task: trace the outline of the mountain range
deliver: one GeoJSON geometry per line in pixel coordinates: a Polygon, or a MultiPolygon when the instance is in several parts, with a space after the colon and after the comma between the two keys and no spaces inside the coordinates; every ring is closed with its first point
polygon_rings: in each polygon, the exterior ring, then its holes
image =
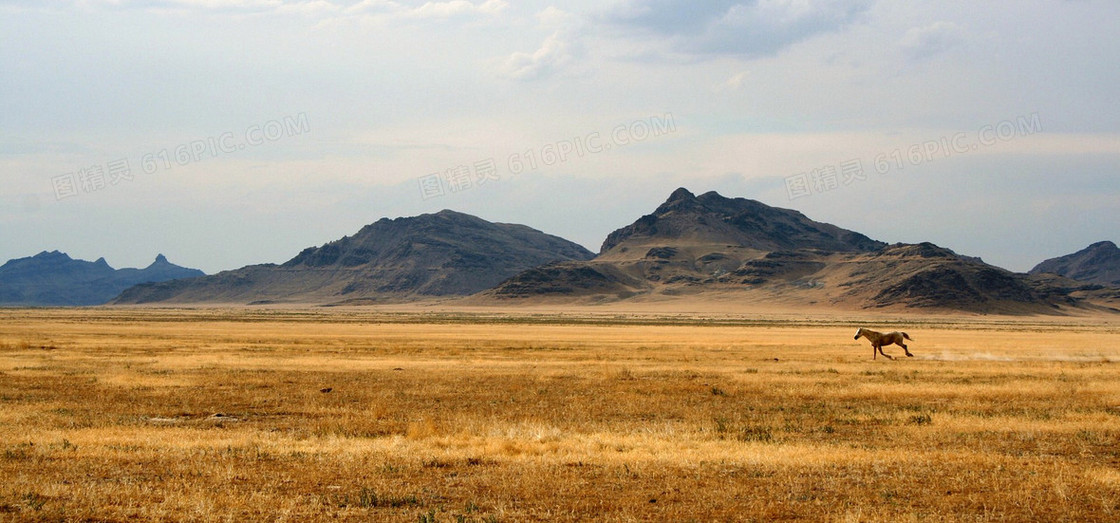
{"type": "Polygon", "coordinates": [[[124,290],[137,284],[185,278],[191,278],[204,275],[200,270],[181,267],[171,263],[161,254],[157,256],[154,262],[144,269],[127,268],[117,270],[110,267],[103,257],[93,262],[73,259],[66,254],[58,251],[43,252],[34,256],[10,260],[0,267],[0,305],[11,306],[86,306],[103,304],[117,296],[124,290]]]}
{"type": "Polygon", "coordinates": [[[1086,306],[1084,293],[1095,290],[1063,278],[1037,278],[1008,271],[929,243],[888,245],[834,225],[813,221],[797,211],[773,207],[745,198],[726,198],[712,191],[698,196],[679,188],[657,210],[610,234],[594,260],[551,264],[529,270],[484,293],[497,300],[582,298],[596,302],[638,298],[646,300],[702,294],[721,294],[736,301],[797,307],[818,305],[854,309],[937,309],[984,313],[1053,313],[1064,307],[1086,306]]]}
{"type": "Polygon", "coordinates": [[[350,236],[302,251],[285,263],[253,265],[208,276],[141,283],[123,290],[111,304],[184,303],[353,305],[451,299],[482,305],[644,303],[692,299],[791,309],[819,306],[844,309],[937,310],[982,313],[1049,314],[1082,309],[1120,311],[1120,291],[1115,279],[1116,246],[1106,241],[1072,255],[1042,263],[1030,274],[1014,273],[930,243],[888,244],[830,224],[815,221],[798,212],[743,198],[728,198],[711,191],[698,196],[681,187],[651,213],[607,235],[597,255],[567,240],[521,225],[495,223],[451,210],[405,218],[381,219],[350,236]]]}
{"type": "Polygon", "coordinates": [[[1078,252],[1063,256],[1046,260],[1042,262],[1029,271],[1030,274],[1055,274],[1076,280],[1105,286],[1120,287],[1120,249],[1112,241],[1103,241],[1093,244],[1078,252]]]}
{"type": "Polygon", "coordinates": [[[354,235],[316,247],[307,248],[285,263],[256,265],[195,279],[145,284],[129,289],[115,300],[114,304],[136,304],[160,302],[193,303],[213,302],[262,304],[271,303],[322,303],[339,305],[405,301],[422,298],[470,295],[491,287],[527,269],[552,262],[590,259],[594,254],[577,244],[522,225],[495,223],[455,211],[445,210],[437,213],[405,218],[383,219],[364,227],[354,235]]]}

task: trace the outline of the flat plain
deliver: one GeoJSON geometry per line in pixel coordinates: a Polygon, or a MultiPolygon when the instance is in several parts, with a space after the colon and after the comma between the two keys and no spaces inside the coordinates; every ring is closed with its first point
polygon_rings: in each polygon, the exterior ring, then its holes
{"type": "Polygon", "coordinates": [[[1120,322],[1115,318],[1058,318],[644,314],[531,312],[395,312],[382,310],[138,309],[0,309],[0,519],[129,521],[150,520],[632,521],[798,520],[871,521],[1119,520],[1120,516],[1120,322]],[[857,326],[909,332],[914,358],[873,359],[867,340],[852,340],[857,326]]]}

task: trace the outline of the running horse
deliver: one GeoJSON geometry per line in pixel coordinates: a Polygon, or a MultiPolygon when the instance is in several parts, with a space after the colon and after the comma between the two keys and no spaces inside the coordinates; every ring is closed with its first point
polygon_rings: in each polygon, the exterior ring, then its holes
{"type": "Polygon", "coordinates": [[[877,354],[881,354],[890,359],[895,359],[891,356],[886,354],[882,351],[882,346],[894,344],[901,346],[905,352],[906,356],[910,357],[914,356],[909,351],[903,340],[913,340],[904,332],[897,331],[886,333],[882,333],[868,329],[863,328],[859,328],[854,338],[857,340],[861,337],[865,337],[871,342],[873,350],[873,359],[877,358],[877,354]]]}

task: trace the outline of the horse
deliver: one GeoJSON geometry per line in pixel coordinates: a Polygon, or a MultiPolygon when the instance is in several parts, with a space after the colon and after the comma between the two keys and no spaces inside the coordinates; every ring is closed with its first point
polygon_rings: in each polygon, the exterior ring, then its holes
{"type": "Polygon", "coordinates": [[[897,344],[903,348],[907,357],[912,357],[913,355],[903,341],[903,339],[913,341],[906,333],[897,331],[886,333],[882,333],[868,329],[863,328],[859,328],[856,333],[854,339],[858,340],[861,336],[865,337],[871,342],[873,350],[873,359],[877,358],[877,354],[881,354],[890,359],[895,359],[891,356],[886,354],[882,351],[882,346],[886,345],[897,344]]]}

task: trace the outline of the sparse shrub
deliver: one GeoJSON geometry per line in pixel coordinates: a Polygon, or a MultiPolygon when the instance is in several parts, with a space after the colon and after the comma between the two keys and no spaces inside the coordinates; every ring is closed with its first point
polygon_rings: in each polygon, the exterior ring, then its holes
{"type": "Polygon", "coordinates": [[[39,494],[31,492],[25,493],[22,500],[25,505],[32,510],[37,511],[41,511],[46,503],[47,498],[39,494]]]}
{"type": "Polygon", "coordinates": [[[718,417],[713,420],[715,423],[715,433],[720,440],[726,440],[729,436],[733,436],[735,440],[746,442],[772,442],[774,438],[770,428],[761,426],[743,426],[736,429],[732,424],[731,420],[723,417],[718,417]]]}
{"type": "Polygon", "coordinates": [[[764,442],[762,443],[772,442],[774,438],[769,428],[756,426],[754,427],[745,427],[741,428],[737,436],[737,440],[748,442],[764,442]]]}
{"type": "Polygon", "coordinates": [[[384,502],[385,506],[393,507],[412,506],[416,506],[420,504],[419,500],[414,494],[401,497],[390,497],[384,502]]]}
{"type": "Polygon", "coordinates": [[[384,474],[393,474],[400,473],[403,469],[403,467],[389,463],[385,463],[381,469],[384,474]]]}
{"type": "Polygon", "coordinates": [[[25,442],[6,448],[3,455],[4,459],[16,461],[29,459],[31,455],[29,451],[33,447],[33,443],[29,442],[25,442]]]}
{"type": "Polygon", "coordinates": [[[415,506],[419,505],[419,500],[415,495],[399,496],[387,496],[379,493],[375,490],[367,487],[362,487],[353,498],[348,494],[340,496],[334,496],[326,501],[331,504],[335,504],[341,507],[352,506],[364,508],[396,508],[408,506],[415,506]]]}
{"type": "Polygon", "coordinates": [[[1102,444],[1106,444],[1107,438],[1097,431],[1082,429],[1077,432],[1076,435],[1079,439],[1089,444],[1099,445],[1102,444]]]}
{"type": "Polygon", "coordinates": [[[436,469],[450,468],[454,466],[454,462],[444,459],[434,458],[430,460],[426,460],[423,464],[424,467],[429,468],[438,468],[436,469]]]}
{"type": "Polygon", "coordinates": [[[364,488],[358,492],[358,501],[357,506],[365,508],[370,508],[377,507],[379,502],[379,497],[375,490],[364,488]]]}
{"type": "Polygon", "coordinates": [[[726,435],[730,432],[730,419],[720,417],[713,420],[716,425],[715,429],[716,433],[720,439],[725,439],[726,435]]]}
{"type": "Polygon", "coordinates": [[[50,449],[67,450],[76,450],[78,447],[68,440],[64,438],[60,443],[50,445],[50,449]]]}
{"type": "Polygon", "coordinates": [[[23,460],[29,458],[28,454],[24,450],[20,449],[5,449],[3,456],[5,460],[23,460]]]}
{"type": "Polygon", "coordinates": [[[907,423],[914,425],[930,425],[933,421],[931,415],[927,413],[912,415],[908,418],[907,423]]]}

